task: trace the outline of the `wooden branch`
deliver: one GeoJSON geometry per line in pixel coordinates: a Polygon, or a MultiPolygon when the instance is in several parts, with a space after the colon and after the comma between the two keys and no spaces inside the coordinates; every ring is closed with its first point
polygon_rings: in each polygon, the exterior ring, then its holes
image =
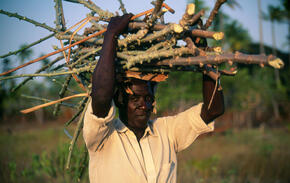
{"type": "Polygon", "coordinates": [[[127,14],[127,12],[123,3],[122,0],[118,0],[120,4],[120,8],[119,9],[124,13],[122,14],[127,14]]]}
{"type": "Polygon", "coordinates": [[[196,53],[196,55],[205,56],[206,54],[204,51],[196,47],[196,46],[190,37],[186,37],[184,40],[186,43],[188,48],[192,50],[193,50],[194,53],[196,53]]]}
{"type": "Polygon", "coordinates": [[[80,94],[73,95],[71,96],[65,97],[61,99],[46,103],[36,106],[33,107],[28,109],[22,110],[20,112],[25,114],[28,113],[32,112],[39,109],[52,105],[57,103],[60,102],[73,98],[80,97],[87,97],[90,95],[86,93],[82,93],[80,94]]]}
{"type": "Polygon", "coordinates": [[[145,61],[149,62],[154,59],[158,59],[166,57],[166,58],[176,56],[181,56],[185,54],[194,54],[191,49],[185,47],[181,47],[181,48],[172,49],[168,50],[164,50],[160,51],[160,50],[153,52],[152,51],[149,55],[148,53],[140,55],[132,56],[128,58],[126,63],[124,66],[124,68],[130,68],[136,64],[138,63],[142,64],[145,61]]]}
{"type": "Polygon", "coordinates": [[[228,0],[217,0],[213,9],[210,14],[209,18],[208,18],[206,23],[203,27],[204,30],[208,29],[208,27],[210,27],[212,23],[212,22],[217,14],[218,14],[219,9],[222,5],[222,4],[226,2],[228,0]]]}
{"type": "Polygon", "coordinates": [[[10,79],[12,79],[24,77],[47,77],[58,76],[63,75],[72,74],[88,71],[92,71],[94,68],[94,66],[84,66],[86,67],[82,67],[78,69],[74,69],[69,71],[57,72],[46,73],[30,74],[26,74],[14,75],[0,78],[0,81],[10,79]]]}
{"type": "Polygon", "coordinates": [[[161,30],[153,33],[154,34],[149,34],[149,35],[142,39],[141,40],[142,44],[144,42],[149,42],[161,37],[172,32],[176,33],[180,33],[184,30],[183,29],[180,25],[176,24],[170,24],[166,26],[164,26],[166,27],[161,30]]]}
{"type": "Polygon", "coordinates": [[[86,97],[87,98],[83,98],[82,102],[81,100],[79,105],[77,111],[73,117],[68,121],[65,123],[65,126],[69,126],[82,112],[84,108],[88,98],[86,97]]]}
{"type": "Polygon", "coordinates": [[[166,8],[170,13],[174,14],[175,12],[175,10],[170,7],[165,3],[163,3],[162,6],[166,8]]]}
{"type": "Polygon", "coordinates": [[[158,17],[158,13],[159,13],[162,7],[163,3],[164,0],[156,0],[156,2],[154,2],[155,7],[152,13],[152,14],[151,18],[147,21],[147,25],[150,27],[154,24],[158,17]]]}
{"type": "Polygon", "coordinates": [[[156,44],[146,50],[146,51],[149,55],[149,52],[156,51],[162,48],[169,48],[175,45],[176,45],[176,39],[174,38],[169,39],[171,40],[167,40],[156,44]]]}
{"type": "Polygon", "coordinates": [[[140,45],[140,40],[148,33],[148,29],[143,29],[139,30],[136,34],[130,34],[123,39],[122,40],[118,40],[118,46],[120,47],[125,46],[126,48],[127,44],[137,41],[140,45]]]}
{"type": "MultiPolygon", "coordinates": [[[[63,98],[70,82],[72,78],[72,75],[68,75],[70,76],[67,76],[65,80],[59,93],[59,99],[63,98]]],[[[60,105],[62,102],[55,104],[54,110],[53,111],[53,115],[56,116],[59,110],[60,106],[60,105]]]]}
{"type": "MultiPolygon", "coordinates": [[[[144,22],[140,22],[136,21],[138,22],[130,22],[128,26],[129,32],[137,29],[137,30],[141,29],[145,29],[146,27],[146,23],[144,22]]],[[[151,26],[151,30],[159,31],[165,28],[168,25],[162,24],[155,24],[152,28],[151,26]]]]}
{"type": "MultiPolygon", "coordinates": [[[[38,70],[34,73],[37,74],[49,68],[57,62],[63,59],[65,57],[61,56],[59,57],[58,57],[53,61],[42,67],[38,70]]],[[[12,88],[11,92],[15,92],[16,91],[30,80],[34,78],[32,77],[28,77],[15,87],[13,88],[12,88]]]]}
{"type": "MultiPolygon", "coordinates": [[[[51,81],[60,86],[61,88],[63,84],[63,83],[59,81],[54,78],[52,79],[51,80],[51,81]]],[[[79,92],[73,90],[68,87],[67,90],[68,92],[69,90],[70,94],[78,94],[79,92]]],[[[50,78],[49,77],[49,79],[50,79],[50,78]]]]}
{"type": "Polygon", "coordinates": [[[73,150],[76,142],[83,126],[83,119],[86,112],[86,110],[89,104],[91,99],[89,99],[86,103],[86,105],[83,111],[82,112],[82,113],[77,124],[77,126],[75,130],[73,138],[70,143],[69,152],[66,164],[66,169],[69,169],[70,167],[70,163],[73,150]]]}
{"type": "MultiPolygon", "coordinates": [[[[103,39],[97,38],[90,38],[92,39],[88,39],[85,43],[87,42],[90,43],[100,45],[104,44],[103,43],[103,39]]],[[[71,39],[71,35],[68,34],[64,35],[60,34],[56,34],[55,37],[59,40],[69,40],[71,39]]],[[[75,35],[72,40],[77,41],[82,41],[84,39],[88,38],[88,36],[75,35]]]]}
{"type": "Polygon", "coordinates": [[[217,32],[209,31],[198,29],[194,29],[192,30],[191,31],[191,35],[195,37],[200,37],[211,38],[216,40],[220,40],[223,39],[224,35],[224,33],[222,32],[217,32]]]}
{"type": "Polygon", "coordinates": [[[72,68],[76,65],[80,63],[81,61],[90,56],[96,53],[101,51],[102,47],[97,47],[99,48],[94,48],[90,51],[86,53],[86,54],[79,57],[76,61],[69,65],[67,66],[71,68],[72,68]]]}
{"type": "MultiPolygon", "coordinates": [[[[51,102],[53,101],[45,98],[44,98],[33,96],[32,96],[21,94],[21,97],[29,99],[37,100],[40,101],[48,103],[46,102],[51,102]]],[[[72,108],[76,108],[76,106],[72,104],[62,102],[60,105],[61,105],[72,108]]]]}
{"type": "Polygon", "coordinates": [[[189,4],[188,4],[185,12],[183,16],[182,15],[182,19],[179,22],[179,23],[183,28],[187,29],[187,26],[191,24],[189,23],[191,19],[192,19],[195,12],[195,4],[191,3],[189,4]]]}
{"type": "Polygon", "coordinates": [[[155,64],[160,66],[163,65],[194,65],[215,64],[220,64],[226,62],[234,62],[246,64],[257,64],[262,66],[267,65],[265,66],[270,66],[274,68],[279,69],[283,68],[284,64],[282,60],[272,55],[267,56],[263,55],[248,55],[237,52],[235,53],[227,53],[219,55],[201,56],[182,58],[181,57],[173,59],[169,59],[163,60],[155,64]]]}
{"type": "Polygon", "coordinates": [[[37,45],[37,44],[42,42],[54,36],[56,34],[54,33],[51,34],[41,39],[30,44],[23,47],[22,48],[12,52],[10,52],[6,54],[0,56],[0,58],[4,58],[10,56],[10,55],[14,55],[27,49],[33,47],[31,46],[37,45]]]}
{"type": "Polygon", "coordinates": [[[40,23],[36,21],[26,17],[20,15],[16,13],[12,13],[5,11],[1,9],[0,10],[0,14],[2,14],[6,15],[10,17],[14,17],[20,20],[23,20],[30,23],[35,25],[36,26],[41,27],[55,33],[59,32],[57,30],[49,26],[44,23],[40,23]]]}
{"type": "Polygon", "coordinates": [[[89,9],[95,12],[99,15],[102,20],[107,20],[112,17],[114,16],[114,14],[108,11],[105,11],[103,10],[92,2],[91,1],[81,0],[64,0],[66,1],[76,3],[82,4],[89,9]]]}
{"type": "Polygon", "coordinates": [[[205,11],[203,8],[202,10],[200,10],[196,15],[195,13],[190,21],[189,19],[189,25],[193,25],[194,24],[204,15],[205,11]]]}
{"type": "Polygon", "coordinates": [[[65,21],[63,11],[62,0],[54,0],[55,4],[54,8],[55,7],[56,18],[55,25],[56,23],[56,28],[58,31],[65,30],[65,21]]]}

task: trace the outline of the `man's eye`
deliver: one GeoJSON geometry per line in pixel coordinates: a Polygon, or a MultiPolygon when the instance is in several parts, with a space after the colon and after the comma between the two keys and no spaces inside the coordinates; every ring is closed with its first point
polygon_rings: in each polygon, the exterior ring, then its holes
{"type": "Polygon", "coordinates": [[[154,100],[155,99],[151,96],[146,96],[145,99],[146,102],[153,102],[154,100]]]}
{"type": "Polygon", "coordinates": [[[130,100],[134,102],[138,101],[138,97],[136,96],[132,96],[131,95],[130,100]]]}

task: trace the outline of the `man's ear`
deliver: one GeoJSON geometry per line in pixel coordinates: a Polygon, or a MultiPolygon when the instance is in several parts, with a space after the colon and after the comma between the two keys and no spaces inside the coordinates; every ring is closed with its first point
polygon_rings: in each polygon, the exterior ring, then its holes
{"type": "Polygon", "coordinates": [[[120,92],[120,89],[118,89],[115,94],[113,99],[115,104],[118,108],[121,108],[125,106],[125,99],[123,94],[121,90],[120,92]]]}

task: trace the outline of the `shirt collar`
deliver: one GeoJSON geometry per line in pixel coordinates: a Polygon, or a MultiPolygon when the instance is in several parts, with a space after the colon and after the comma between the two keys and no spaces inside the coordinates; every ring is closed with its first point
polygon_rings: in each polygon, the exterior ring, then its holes
{"type": "MultiPolygon", "coordinates": [[[[127,126],[118,118],[119,119],[115,120],[114,126],[116,130],[120,133],[124,133],[128,130],[129,130],[127,126]]],[[[146,129],[145,130],[144,135],[148,135],[147,134],[149,135],[156,136],[156,132],[155,131],[157,130],[154,130],[153,122],[154,121],[150,120],[148,121],[148,125],[146,129]]]]}

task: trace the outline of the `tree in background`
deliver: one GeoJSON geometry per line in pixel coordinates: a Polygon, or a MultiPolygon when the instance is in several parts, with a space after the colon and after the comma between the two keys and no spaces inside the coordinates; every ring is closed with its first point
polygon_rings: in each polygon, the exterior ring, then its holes
{"type": "MultiPolygon", "coordinates": [[[[276,56],[277,54],[276,45],[275,26],[275,22],[279,23],[282,21],[283,17],[283,12],[280,6],[276,6],[270,5],[268,7],[268,14],[264,14],[263,18],[271,23],[271,29],[272,35],[271,33],[272,41],[272,54],[276,56]]],[[[277,100],[272,97],[272,100],[274,112],[275,118],[278,119],[280,118],[279,106],[278,105],[277,100]]],[[[276,88],[279,88],[280,84],[281,86],[280,80],[279,71],[275,69],[275,74],[276,88]]]]}
{"type": "Polygon", "coordinates": [[[23,63],[25,61],[30,59],[33,53],[33,50],[31,49],[24,49],[23,48],[27,47],[27,44],[22,44],[21,46],[20,44],[20,49],[22,49],[23,49],[21,52],[18,53],[18,58],[19,58],[21,63],[23,63]]]}
{"type": "Polygon", "coordinates": [[[262,15],[261,4],[261,0],[257,0],[258,2],[258,12],[259,24],[259,28],[260,44],[260,54],[265,53],[264,47],[263,36],[263,32],[262,19],[263,19],[262,15]]]}

